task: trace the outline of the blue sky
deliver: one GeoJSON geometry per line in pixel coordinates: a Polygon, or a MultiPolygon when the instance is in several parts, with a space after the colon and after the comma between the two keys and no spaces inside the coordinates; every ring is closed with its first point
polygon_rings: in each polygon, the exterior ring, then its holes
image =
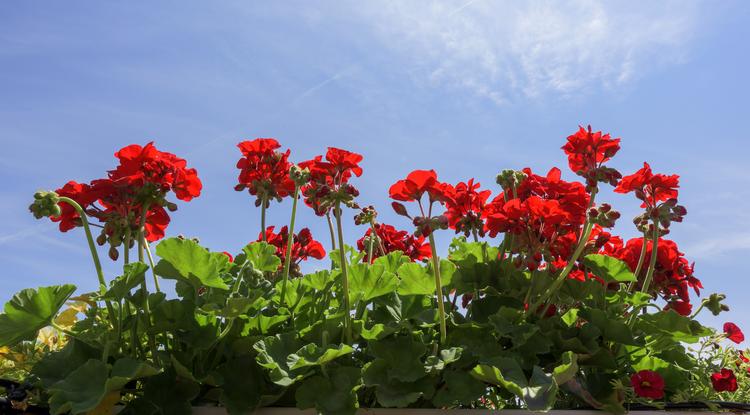
{"type": "MultiPolygon", "coordinates": [[[[365,174],[355,182],[361,191],[361,203],[379,206],[382,220],[407,229],[408,224],[388,209],[387,187],[414,168],[434,168],[443,180],[454,182],[474,177],[495,191],[494,176],[501,169],[529,167],[541,172],[566,163],[560,147],[579,124],[588,124],[622,138],[622,150],[611,163],[627,175],[647,160],[657,172],[681,174],[681,201],[689,210],[685,223],[675,225],[671,236],[692,261],[708,292],[728,293],[732,313],[705,319],[715,324],[731,320],[750,331],[750,308],[746,260],[750,251],[750,181],[747,176],[750,52],[750,3],[739,1],[711,2],[513,2],[464,0],[441,2],[204,2],[0,2],[0,205],[0,261],[4,273],[0,298],[7,299],[20,288],[73,281],[84,291],[96,286],[82,231],[60,234],[53,223],[35,220],[26,210],[34,190],[55,188],[71,179],[85,181],[99,177],[115,164],[111,153],[124,145],[154,140],[158,147],[187,158],[203,178],[204,194],[174,212],[168,234],[197,236],[211,249],[235,251],[258,235],[259,215],[247,193],[235,193],[237,142],[258,137],[277,137],[298,162],[323,152],[328,145],[363,153],[365,174]]],[[[624,215],[616,230],[626,238],[636,235],[629,220],[639,212],[634,198],[605,192],[600,200],[612,202],[624,215]]],[[[304,208],[301,220],[322,240],[327,241],[325,224],[304,208]]],[[[280,226],[287,223],[290,207],[286,202],[271,209],[269,222],[280,226]]],[[[363,233],[350,222],[345,233],[351,243],[363,233]]],[[[119,264],[107,262],[106,269],[114,276],[119,264]]],[[[445,250],[450,236],[444,232],[439,242],[445,250]]]]}

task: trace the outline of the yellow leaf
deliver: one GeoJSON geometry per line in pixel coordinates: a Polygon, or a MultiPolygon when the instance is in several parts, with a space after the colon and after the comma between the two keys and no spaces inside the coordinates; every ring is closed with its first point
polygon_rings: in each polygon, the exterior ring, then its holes
{"type": "Polygon", "coordinates": [[[88,412],[88,415],[109,415],[113,413],[114,406],[118,403],[120,399],[120,395],[119,391],[115,391],[105,396],[96,408],[88,412]]]}

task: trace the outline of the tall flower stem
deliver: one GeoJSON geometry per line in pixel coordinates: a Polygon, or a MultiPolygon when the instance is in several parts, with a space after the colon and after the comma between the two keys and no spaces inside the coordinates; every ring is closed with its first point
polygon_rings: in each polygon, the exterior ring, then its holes
{"type": "MultiPolygon", "coordinates": [[[[145,226],[148,210],[150,206],[148,203],[144,203],[142,208],[139,226],[138,229],[138,258],[140,262],[144,263],[144,254],[146,241],[145,230],[145,226]]],[[[149,297],[146,283],[144,278],[141,284],[142,289],[144,292],[144,299],[143,312],[147,330],[151,328],[150,312],[149,297]]],[[[155,340],[155,336],[152,334],[147,334],[149,344],[154,362],[159,364],[158,351],[155,340]]]]}
{"type": "MultiPolygon", "coordinates": [[[[558,291],[575,265],[576,262],[584,250],[593,227],[593,224],[588,217],[588,212],[587,217],[584,223],[582,232],[576,248],[568,263],[561,273],[548,289],[544,292],[540,298],[529,307],[528,312],[534,313],[537,309],[551,297],[554,293],[558,291]]],[[[593,207],[595,198],[597,193],[598,188],[594,188],[591,193],[589,205],[585,212],[587,212],[593,207]]]]}
{"type": "Polygon", "coordinates": [[[436,294],[438,302],[438,309],[440,324],[440,342],[445,343],[447,335],[444,301],[442,289],[440,266],[440,261],[437,252],[433,232],[430,232],[429,238],[432,254],[433,269],[436,286],[436,294]]]}
{"type": "Polygon", "coordinates": [[[267,198],[264,194],[261,199],[261,237],[263,242],[267,242],[266,231],[266,212],[267,198]]]}
{"type": "Polygon", "coordinates": [[[326,216],[327,221],[329,229],[331,241],[331,250],[336,250],[336,246],[334,230],[333,224],[331,219],[330,212],[327,212],[325,216],[326,216]]]}
{"type": "Polygon", "coordinates": [[[154,268],[155,266],[153,257],[148,240],[144,236],[143,241],[145,246],[145,250],[148,258],[155,286],[156,292],[161,292],[160,287],[157,276],[155,273],[154,268]]]}
{"type": "Polygon", "coordinates": [[[372,263],[373,252],[375,239],[377,236],[374,222],[371,219],[370,224],[371,232],[370,237],[368,242],[368,246],[367,263],[370,264],[372,263]]]}
{"type": "Polygon", "coordinates": [[[342,225],[342,211],[340,206],[340,202],[338,202],[335,207],[335,216],[337,224],[337,229],[339,244],[340,262],[342,278],[343,298],[343,306],[345,311],[344,316],[344,333],[347,343],[352,343],[352,332],[350,311],[351,311],[349,292],[349,284],[347,270],[347,266],[342,225]]]}
{"type": "Polygon", "coordinates": [[[291,217],[290,224],[288,232],[286,253],[284,266],[281,295],[281,303],[285,305],[285,297],[289,276],[294,238],[294,233],[296,213],[299,194],[300,186],[295,186],[295,189],[293,197],[291,217]]]}
{"type": "MultiPolygon", "coordinates": [[[[658,222],[655,221],[653,227],[651,256],[648,269],[642,286],[641,291],[648,293],[653,276],[658,255],[658,249],[659,229],[658,222]]],[[[644,246],[646,246],[646,241],[644,241],[644,246]]]]}
{"type": "Polygon", "coordinates": [[[628,291],[634,291],[640,272],[645,261],[645,256],[647,251],[647,247],[648,237],[646,232],[644,232],[643,239],[643,243],[638,262],[634,273],[636,280],[630,283],[628,287],[628,291]]]}
{"type": "MultiPolygon", "coordinates": [[[[61,196],[58,201],[66,203],[74,208],[80,217],[85,233],[90,251],[96,271],[98,280],[100,285],[99,290],[101,294],[105,293],[107,288],[101,264],[93,237],[90,228],[85,211],[75,200],[61,196]]],[[[105,300],[106,305],[112,327],[117,327],[115,317],[114,308],[109,300],[105,300]]]]}

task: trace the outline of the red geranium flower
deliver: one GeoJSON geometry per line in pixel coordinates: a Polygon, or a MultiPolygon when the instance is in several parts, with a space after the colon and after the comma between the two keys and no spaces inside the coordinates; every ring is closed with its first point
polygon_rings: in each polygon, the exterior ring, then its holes
{"type": "Polygon", "coordinates": [[[652,399],[660,399],[664,397],[664,391],[665,383],[663,378],[657,372],[649,370],[641,370],[631,376],[631,384],[637,396],[652,399]]]}
{"type": "Polygon", "coordinates": [[[363,158],[361,155],[338,148],[329,147],[324,161],[322,156],[317,156],[310,160],[299,163],[299,168],[308,169],[310,173],[310,182],[300,190],[305,198],[305,204],[313,209],[317,215],[322,216],[330,212],[334,205],[339,202],[354,208],[353,198],[359,195],[358,190],[348,182],[352,175],[359,177],[362,173],[362,169],[359,165],[363,158]]]}
{"type": "Polygon", "coordinates": [[[247,189],[250,194],[258,197],[255,206],[259,206],[264,198],[267,202],[273,199],[279,200],[292,194],[296,186],[288,174],[292,164],[288,161],[290,150],[282,153],[276,151],[281,145],[273,138],[259,138],[251,141],[245,141],[238,144],[243,156],[237,163],[240,173],[238,179],[239,184],[234,189],[239,191],[247,189]]]}
{"type": "Polygon", "coordinates": [[[724,333],[725,333],[728,339],[738,344],[742,343],[745,339],[744,334],[738,326],[731,322],[726,322],[723,326],[724,333]]]}
{"type": "Polygon", "coordinates": [[[398,181],[390,187],[389,194],[392,199],[402,201],[419,201],[424,193],[427,192],[433,200],[443,199],[439,193],[444,189],[441,189],[437,180],[437,175],[434,170],[414,170],[404,179],[398,181]]]}
{"type": "Polygon", "coordinates": [[[675,175],[653,174],[651,169],[648,163],[644,162],[644,167],[632,175],[624,176],[614,191],[618,193],[627,193],[635,191],[638,198],[644,202],[641,207],[654,206],[659,202],[677,198],[679,185],[679,176],[675,175]]]}
{"type": "MultiPolygon", "coordinates": [[[[73,181],[70,181],[60,188],[55,191],[59,196],[67,197],[75,201],[85,210],[96,200],[96,196],[91,190],[91,186],[73,181]]],[[[65,232],[81,225],[80,217],[78,213],[73,207],[66,203],[60,203],[61,215],[50,217],[53,222],[60,222],[59,227],[60,231],[65,232]]]]}
{"type": "MultiPolygon", "coordinates": [[[[310,257],[318,259],[324,258],[327,252],[319,242],[314,240],[308,228],[302,228],[298,234],[294,236],[291,254],[291,263],[295,265],[302,261],[306,261],[310,257]]],[[[287,226],[282,227],[278,234],[274,232],[275,226],[269,226],[265,231],[266,242],[272,245],[276,248],[276,255],[281,259],[281,263],[278,269],[282,269],[286,257],[287,245],[289,234],[287,226]]],[[[262,234],[258,236],[258,241],[262,241],[262,234]]]]}
{"type": "Polygon", "coordinates": [[[735,392],[738,388],[737,381],[734,372],[726,368],[722,368],[720,372],[711,375],[711,380],[713,387],[716,392],[735,392]]]}
{"type": "Polygon", "coordinates": [[[474,179],[470,179],[467,183],[459,182],[453,189],[451,197],[446,200],[446,210],[445,214],[448,219],[449,226],[458,233],[463,232],[467,237],[474,232],[483,237],[485,234],[484,221],[486,202],[491,193],[491,190],[478,191],[481,183],[474,183],[474,179]]]}
{"type": "MultiPolygon", "coordinates": [[[[428,242],[425,242],[424,236],[415,236],[406,231],[395,229],[393,226],[385,224],[375,224],[376,235],[378,240],[373,251],[373,259],[395,251],[401,251],[413,261],[418,261],[431,257],[431,248],[428,242]]],[[[364,236],[357,241],[357,246],[360,252],[367,252],[369,237],[372,233],[372,229],[368,228],[364,236]]]]}
{"type": "Polygon", "coordinates": [[[594,133],[589,125],[587,130],[579,126],[579,130],[575,133],[567,138],[567,142],[562,148],[568,156],[569,166],[572,171],[586,178],[589,185],[595,185],[597,181],[602,181],[614,184],[620,179],[621,175],[614,169],[603,167],[603,164],[616,154],[620,148],[620,138],[612,139],[609,134],[604,134],[600,131],[594,133]]]}
{"type": "Polygon", "coordinates": [[[673,310],[679,314],[683,316],[689,316],[692,311],[692,304],[688,301],[678,300],[674,300],[668,302],[664,309],[665,310],[673,310]]]}

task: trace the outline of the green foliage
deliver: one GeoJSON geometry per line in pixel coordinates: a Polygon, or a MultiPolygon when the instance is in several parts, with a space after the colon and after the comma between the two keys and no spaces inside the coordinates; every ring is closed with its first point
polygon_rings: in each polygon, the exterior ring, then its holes
{"type": "MultiPolygon", "coordinates": [[[[352,306],[353,342],[347,342],[344,332],[343,277],[334,251],[334,268],[291,278],[281,299],[280,261],[273,246],[263,242],[249,244],[231,263],[224,254],[213,253],[192,240],[175,238],[162,241],[156,249],[160,259],[154,270],[161,277],[176,280],[177,297],[162,293],[149,294],[140,288],[148,268],[143,263],[132,263],[101,292],[76,299],[88,305],[73,313],[78,317],[66,325],[57,347],[39,346],[41,353],[26,376],[34,385],[35,399],[53,413],[103,413],[118,403],[124,405],[121,414],[189,414],[193,405],[220,405],[233,414],[249,414],[263,406],[299,407],[327,414],[354,414],[359,407],[438,408],[519,408],[541,411],[585,405],[617,413],[624,412],[627,402],[650,402],[634,395],[629,376],[640,370],[656,371],[665,381],[665,400],[733,399],[733,395],[714,393],[706,375],[735,364],[737,352],[719,346],[721,334],[671,310],[661,311],[651,294],[628,290],[625,283],[635,278],[623,262],[600,255],[586,255],[581,262],[587,271],[607,282],[569,280],[537,310],[528,309],[560,275],[555,270],[518,271],[511,259],[499,259],[500,248],[457,238],[440,264],[448,327],[447,340],[440,342],[434,271],[430,262],[416,263],[397,251],[364,264],[362,255],[347,247],[349,294],[352,306]],[[473,297],[466,307],[460,306],[462,295],[473,297]]],[[[40,344],[36,334],[54,321],[70,321],[70,312],[59,312],[74,290],[72,285],[21,291],[6,306],[0,318],[0,345],[23,347],[40,344]]],[[[738,381],[746,388],[750,382],[737,367],[738,381]]],[[[705,308],[721,308],[718,298],[705,308]]]]}

